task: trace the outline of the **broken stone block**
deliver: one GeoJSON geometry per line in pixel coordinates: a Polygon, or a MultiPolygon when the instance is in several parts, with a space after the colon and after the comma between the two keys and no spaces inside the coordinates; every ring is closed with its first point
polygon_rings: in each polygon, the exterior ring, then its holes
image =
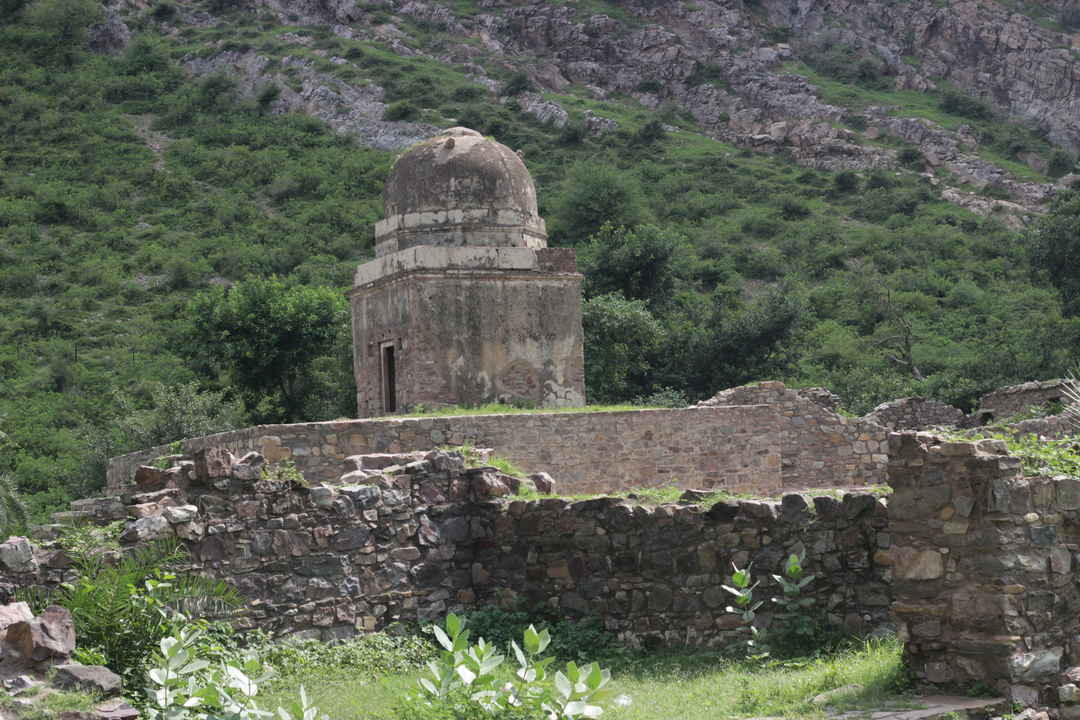
{"type": "Polygon", "coordinates": [[[104,666],[89,666],[78,663],[68,663],[55,666],[55,682],[60,686],[67,689],[73,689],[99,693],[104,696],[116,694],[121,690],[122,682],[121,677],[104,666]]]}
{"type": "Polygon", "coordinates": [[[168,523],[173,524],[186,523],[195,518],[198,513],[198,508],[193,505],[183,505],[181,506],[166,507],[162,512],[162,516],[168,523]]]}
{"type": "Polygon", "coordinates": [[[528,479],[534,484],[538,493],[545,494],[553,494],[555,489],[555,481],[547,472],[539,472],[528,475],[528,479]]]}
{"type": "Polygon", "coordinates": [[[13,651],[24,660],[37,663],[48,661],[67,661],[75,648],[75,637],[73,621],[69,611],[61,606],[50,606],[37,619],[17,622],[9,627],[4,639],[4,646],[13,651]]]}
{"type": "Polygon", "coordinates": [[[260,479],[262,471],[266,461],[264,456],[260,453],[252,451],[246,454],[232,464],[231,469],[232,476],[237,479],[247,481],[254,481],[260,479]]]}
{"type": "Polygon", "coordinates": [[[1046,679],[1059,673],[1064,648],[1057,647],[1039,651],[1018,654],[1011,657],[1009,663],[1010,671],[1013,679],[1023,682],[1038,681],[1046,679]]]}
{"type": "Polygon", "coordinates": [[[121,543],[133,544],[170,536],[173,531],[168,521],[163,516],[150,516],[137,519],[123,531],[119,539],[121,543]]]}
{"type": "Polygon", "coordinates": [[[483,501],[506,496],[511,494],[511,489],[494,471],[470,472],[470,487],[473,498],[477,501],[483,501]]]}
{"type": "Polygon", "coordinates": [[[891,553],[895,577],[902,580],[931,580],[940,578],[944,573],[944,561],[941,553],[933,550],[920,551],[909,547],[896,547],[891,553]]]}
{"type": "Polygon", "coordinates": [[[13,573],[22,573],[37,572],[38,566],[33,555],[33,547],[27,538],[14,536],[0,544],[0,566],[13,573]]]}
{"type": "Polygon", "coordinates": [[[201,483],[208,483],[214,480],[228,478],[231,472],[233,463],[233,456],[227,448],[214,447],[200,450],[195,453],[194,457],[196,480],[201,483]]]}

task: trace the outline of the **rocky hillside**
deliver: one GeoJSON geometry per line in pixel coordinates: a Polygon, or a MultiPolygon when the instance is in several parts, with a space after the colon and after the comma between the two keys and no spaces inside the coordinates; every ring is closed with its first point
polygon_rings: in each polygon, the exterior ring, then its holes
{"type": "MultiPolygon", "coordinates": [[[[517,98],[524,111],[561,126],[575,108],[566,95],[583,101],[613,99],[650,108],[674,107],[687,112],[701,133],[756,150],[784,153],[805,166],[828,170],[905,169],[933,174],[952,201],[982,214],[1004,210],[1019,216],[1043,208],[1058,185],[1069,184],[1080,140],[1080,101],[1073,76],[1079,66],[1070,31],[1080,14],[1071,2],[903,0],[699,0],[691,3],[644,0],[545,2],[382,0],[225,0],[208,12],[202,5],[161,1],[153,11],[168,32],[191,38],[215,37],[183,61],[193,74],[224,71],[240,77],[251,94],[271,82],[282,89],[275,109],[307,111],[379,148],[397,149],[432,131],[428,124],[387,120],[384,89],[357,58],[334,56],[331,49],[314,48],[336,71],[325,73],[295,50],[312,49],[301,34],[279,33],[276,51],[243,41],[245,34],[224,32],[240,18],[254,16],[286,26],[323,26],[338,38],[369,40],[402,57],[428,60],[456,70],[489,89],[498,91],[508,73],[525,72],[534,91],[517,98]],[[200,35],[193,28],[216,30],[200,35]]],[[[122,46],[120,25],[132,9],[119,6],[103,46],[122,46]]],[[[591,128],[612,119],[586,115],[591,128]]]]}
{"type": "MultiPolygon", "coordinates": [[[[832,388],[858,414],[892,398],[921,394],[967,408],[983,392],[1031,379],[1061,376],[1080,359],[1080,272],[1073,253],[1080,197],[1059,189],[1072,183],[1077,139],[1069,77],[1072,6],[1025,3],[709,1],[419,2],[340,0],[105,0],[0,0],[0,507],[21,493],[36,517],[101,485],[105,456],[250,423],[339,418],[355,411],[344,293],[356,266],[372,256],[372,227],[381,215],[381,190],[396,151],[446,126],[468,125],[521,151],[536,183],[553,245],[575,247],[585,279],[586,372],[590,402],[686,403],[725,388],[765,378],[832,388]],[[267,357],[287,344],[263,341],[256,353],[237,352],[234,334],[208,336],[201,322],[226,306],[230,298],[281,297],[274,313],[320,297],[332,323],[281,393],[262,376],[241,377],[224,357],[267,357]]],[[[238,312],[274,331],[287,325],[271,312],[238,312]]],[[[257,334],[252,320],[232,329],[257,334]]]]}

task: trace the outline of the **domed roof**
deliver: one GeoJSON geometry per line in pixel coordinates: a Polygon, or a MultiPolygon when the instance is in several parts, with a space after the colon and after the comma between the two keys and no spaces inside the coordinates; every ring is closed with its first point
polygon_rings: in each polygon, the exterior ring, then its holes
{"type": "Polygon", "coordinates": [[[466,245],[542,247],[547,245],[544,224],[538,213],[535,187],[530,174],[520,156],[509,148],[468,128],[454,127],[412,147],[396,161],[384,190],[385,219],[376,228],[377,251],[380,255],[416,245],[466,245]]]}
{"type": "Polygon", "coordinates": [[[521,158],[509,148],[468,128],[454,127],[416,145],[398,159],[383,192],[386,216],[416,212],[480,208],[489,208],[517,210],[534,216],[538,214],[535,190],[531,176],[521,158]]]}

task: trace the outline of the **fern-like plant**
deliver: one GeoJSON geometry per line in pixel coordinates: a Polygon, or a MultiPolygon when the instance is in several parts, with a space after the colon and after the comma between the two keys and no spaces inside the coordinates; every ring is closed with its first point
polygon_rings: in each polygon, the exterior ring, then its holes
{"type": "Polygon", "coordinates": [[[144,664],[162,639],[172,634],[191,616],[214,616],[236,607],[242,602],[236,589],[223,582],[175,570],[189,558],[186,549],[174,541],[162,540],[125,552],[117,562],[107,562],[105,554],[86,547],[74,545],[68,549],[79,577],[51,592],[25,593],[22,598],[28,601],[37,613],[52,604],[62,605],[71,612],[80,644],[97,651],[106,659],[106,665],[133,683],[141,680],[144,664]]]}

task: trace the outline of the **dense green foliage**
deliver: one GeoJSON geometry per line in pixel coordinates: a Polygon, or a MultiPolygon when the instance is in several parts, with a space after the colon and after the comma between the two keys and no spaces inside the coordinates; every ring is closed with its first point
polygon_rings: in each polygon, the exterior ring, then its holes
{"type": "Polygon", "coordinates": [[[163,541],[143,546],[116,559],[108,559],[98,545],[100,538],[80,531],[63,544],[72,561],[77,578],[52,592],[36,592],[27,596],[37,613],[50,605],[61,605],[71,612],[82,655],[91,657],[124,677],[129,686],[138,686],[151,653],[161,639],[175,632],[187,621],[185,615],[192,616],[234,608],[241,602],[236,590],[225,583],[190,574],[176,574],[169,569],[188,559],[185,550],[173,542],[163,541]]]}
{"type": "MultiPolygon", "coordinates": [[[[1030,256],[1021,233],[946,204],[926,180],[910,174],[817,172],[705,138],[688,118],[666,107],[656,112],[617,95],[600,102],[575,89],[553,97],[572,113],[566,129],[542,126],[450,66],[390,52],[376,41],[335,37],[324,28],[284,27],[253,12],[216,3],[231,14],[221,24],[162,27],[179,12],[165,2],[129,17],[136,37],[118,57],[94,56],[82,47],[84,28],[99,12],[94,0],[8,1],[0,33],[0,400],[0,469],[13,477],[34,516],[100,486],[104,457],[195,432],[272,419],[325,419],[350,414],[353,395],[341,298],[356,264],[371,256],[372,228],[391,154],[365,148],[308,116],[269,112],[280,91],[269,85],[246,97],[223,75],[189,79],[177,59],[252,48],[278,64],[286,54],[342,81],[382,85],[392,113],[440,125],[467,124],[525,153],[555,245],[576,246],[586,278],[587,369],[591,398],[612,402],[663,394],[695,400],[732,384],[768,377],[832,387],[856,413],[894,396],[918,393],[969,406],[981,391],[1022,380],[1060,375],[1076,359],[1080,322],[1069,277],[1055,271],[1069,252],[1071,204],[1063,199],[1036,235],[1051,244],[1030,256]],[[585,110],[618,120],[618,130],[596,138],[583,131],[585,110]],[[307,37],[308,45],[290,44],[285,34],[307,37]],[[335,65],[314,50],[349,60],[335,65]]],[[[823,78],[823,93],[850,92],[852,104],[874,101],[882,91],[868,64],[847,85],[823,78]]],[[[439,27],[388,16],[402,28],[405,44],[439,48],[451,41],[439,27]]],[[[986,118],[972,122],[1007,145],[1018,130],[986,118]]],[[[829,46],[818,67],[840,72],[849,50],[829,46]]],[[[527,89],[520,75],[489,67],[508,94],[527,89]]],[[[914,112],[971,112],[928,97],[914,112]]],[[[294,68],[278,76],[296,82],[294,68]]]]}

